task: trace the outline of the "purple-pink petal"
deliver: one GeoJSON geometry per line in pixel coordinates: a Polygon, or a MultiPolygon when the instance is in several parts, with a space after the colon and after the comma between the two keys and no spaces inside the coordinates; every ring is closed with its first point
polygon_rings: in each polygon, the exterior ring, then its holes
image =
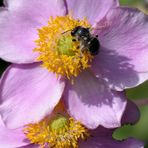
{"type": "Polygon", "coordinates": [[[10,129],[6,128],[0,116],[0,147],[3,148],[13,148],[11,147],[15,148],[13,147],[17,148],[15,147],[21,147],[29,144],[29,142],[26,138],[22,131],[22,128],[16,129],[10,129]]]}
{"type": "Polygon", "coordinates": [[[64,86],[64,81],[62,81],[60,77],[58,79],[55,74],[49,72],[45,69],[41,67],[40,68],[40,64],[36,64],[16,65],[14,64],[9,67],[4,74],[1,81],[0,86],[0,94],[1,98],[0,103],[1,103],[0,108],[0,112],[4,121],[8,127],[12,128],[16,128],[33,122],[37,122],[51,112],[59,101],[63,92],[64,86]]]}
{"type": "Polygon", "coordinates": [[[74,84],[72,86],[69,82],[66,86],[66,88],[64,92],[64,98],[70,114],[80,121],[89,128],[93,129],[101,125],[107,128],[111,128],[118,127],[121,125],[121,118],[125,109],[126,105],[126,98],[123,92],[118,92],[112,91],[109,89],[104,81],[100,79],[97,79],[90,71],[86,71],[82,73],[74,80],[74,84]]]}
{"type": "Polygon", "coordinates": [[[123,141],[118,141],[112,138],[112,132],[107,129],[102,130],[101,128],[99,129],[94,132],[92,132],[91,136],[85,141],[81,141],[79,144],[80,148],[144,148],[144,143],[135,139],[131,138],[128,139],[123,141]]]}
{"type": "Polygon", "coordinates": [[[77,18],[82,19],[85,17],[92,23],[90,24],[95,24],[95,22],[96,22],[103,18],[105,15],[109,10],[110,9],[114,7],[117,7],[118,5],[118,0],[66,0],[67,4],[68,11],[72,13],[73,16],[77,18]]]}
{"type": "Polygon", "coordinates": [[[139,120],[140,116],[140,112],[138,108],[132,101],[128,100],[127,103],[127,105],[124,113],[122,119],[122,124],[129,124],[127,123],[133,124],[137,122],[139,120]]]}
{"type": "Polygon", "coordinates": [[[96,76],[100,78],[101,77],[107,82],[110,87],[116,90],[122,90],[128,88],[134,87],[147,80],[148,76],[148,28],[148,16],[144,15],[143,13],[136,9],[124,8],[118,8],[110,10],[106,16],[96,25],[96,29],[97,28],[106,22],[107,25],[101,30],[94,32],[98,34],[101,45],[100,52],[93,62],[92,69],[96,76]]]}
{"type": "Polygon", "coordinates": [[[0,58],[15,63],[30,63],[36,60],[37,55],[38,54],[32,51],[35,47],[35,42],[34,42],[38,37],[37,32],[37,28],[39,28],[43,25],[46,25],[50,17],[51,16],[62,15],[66,14],[66,9],[65,4],[63,0],[55,0],[57,1],[49,0],[28,0],[30,1],[22,0],[5,0],[5,4],[7,6],[1,10],[0,13],[0,58]]]}
{"type": "Polygon", "coordinates": [[[39,145],[31,144],[26,146],[20,147],[16,147],[19,148],[41,148],[39,145]]]}

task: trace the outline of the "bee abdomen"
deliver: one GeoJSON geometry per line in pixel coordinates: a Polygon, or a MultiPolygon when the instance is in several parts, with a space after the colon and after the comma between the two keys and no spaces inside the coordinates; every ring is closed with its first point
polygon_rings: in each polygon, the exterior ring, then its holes
{"type": "Polygon", "coordinates": [[[100,43],[98,39],[96,38],[92,38],[90,42],[89,43],[89,50],[92,55],[97,55],[99,51],[100,43]]]}

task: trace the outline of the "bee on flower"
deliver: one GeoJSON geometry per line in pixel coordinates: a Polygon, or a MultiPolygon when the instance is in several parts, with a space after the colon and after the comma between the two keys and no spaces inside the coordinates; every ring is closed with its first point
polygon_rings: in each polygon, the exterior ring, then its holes
{"type": "Polygon", "coordinates": [[[94,129],[101,125],[107,128],[115,128],[121,126],[121,119],[127,105],[127,100],[123,90],[127,88],[132,88],[146,81],[148,76],[148,25],[148,17],[140,11],[136,9],[119,6],[118,0],[37,0],[39,1],[31,0],[4,0],[4,6],[0,10],[0,57],[4,60],[12,63],[2,76],[0,84],[0,112],[3,122],[10,128],[16,128],[33,123],[37,123],[43,119],[52,112],[60,100],[64,101],[69,114],[76,120],[81,123],[89,129],[94,129]],[[83,36],[84,30],[86,31],[83,36]]]}

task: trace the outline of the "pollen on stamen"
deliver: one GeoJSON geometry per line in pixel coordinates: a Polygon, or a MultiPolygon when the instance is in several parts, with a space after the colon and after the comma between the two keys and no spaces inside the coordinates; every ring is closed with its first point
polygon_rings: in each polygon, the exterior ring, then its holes
{"type": "Polygon", "coordinates": [[[69,79],[72,77],[77,77],[79,73],[85,69],[89,68],[91,66],[91,62],[93,58],[93,56],[87,50],[83,52],[80,49],[76,48],[80,46],[79,40],[74,42],[73,43],[73,39],[70,33],[70,29],[71,30],[77,26],[90,27],[90,25],[86,19],[81,20],[75,19],[72,16],[68,15],[66,16],[58,16],[54,18],[52,16],[50,19],[47,26],[41,27],[43,28],[38,29],[38,34],[39,38],[35,41],[36,43],[36,47],[34,51],[39,53],[39,57],[37,59],[38,61],[42,61],[42,66],[46,68],[50,71],[56,73],[57,75],[61,75],[66,77],[69,79]],[[68,32],[64,33],[62,33],[66,31],[68,32]]]}
{"type": "Polygon", "coordinates": [[[78,148],[78,140],[83,139],[81,140],[86,140],[86,137],[87,139],[89,135],[88,131],[80,122],[76,121],[72,118],[67,118],[63,116],[60,116],[51,121],[47,121],[46,119],[38,123],[34,124],[30,124],[28,125],[24,128],[24,132],[26,136],[30,141],[33,144],[37,144],[42,148],[48,147],[59,148],[78,148]]]}

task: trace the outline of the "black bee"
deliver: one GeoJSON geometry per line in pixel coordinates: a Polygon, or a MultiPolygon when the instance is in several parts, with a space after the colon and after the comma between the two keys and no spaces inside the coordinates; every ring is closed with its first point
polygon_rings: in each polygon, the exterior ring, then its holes
{"type": "Polygon", "coordinates": [[[87,49],[91,54],[92,55],[97,55],[99,51],[100,45],[100,43],[98,39],[96,38],[99,36],[95,36],[95,37],[91,35],[90,30],[90,28],[85,28],[81,26],[78,26],[74,28],[71,32],[71,36],[74,37],[73,41],[80,41],[80,48],[82,52],[87,49]]]}

